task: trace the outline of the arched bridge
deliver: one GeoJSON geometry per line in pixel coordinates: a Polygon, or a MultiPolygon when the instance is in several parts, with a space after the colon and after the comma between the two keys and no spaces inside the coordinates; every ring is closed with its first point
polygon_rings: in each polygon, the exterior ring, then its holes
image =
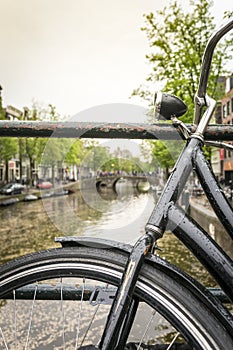
{"type": "Polygon", "coordinates": [[[152,185],[156,185],[158,181],[155,175],[151,176],[140,175],[142,176],[134,175],[113,175],[111,176],[104,176],[96,177],[96,186],[98,189],[103,187],[107,188],[111,188],[115,189],[117,183],[121,181],[129,181],[132,183],[133,187],[138,188],[140,184],[147,183],[148,183],[152,185]]]}

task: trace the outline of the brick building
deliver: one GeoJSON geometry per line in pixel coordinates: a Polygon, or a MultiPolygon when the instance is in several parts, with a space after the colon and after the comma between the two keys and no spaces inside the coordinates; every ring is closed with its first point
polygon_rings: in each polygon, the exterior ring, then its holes
{"type": "MultiPolygon", "coordinates": [[[[222,123],[224,124],[228,124],[233,125],[233,75],[226,79],[225,90],[226,94],[221,100],[221,105],[222,123]]],[[[233,152],[228,150],[220,150],[220,160],[222,163],[222,167],[223,175],[225,179],[225,183],[228,185],[233,182],[233,152]]]]}

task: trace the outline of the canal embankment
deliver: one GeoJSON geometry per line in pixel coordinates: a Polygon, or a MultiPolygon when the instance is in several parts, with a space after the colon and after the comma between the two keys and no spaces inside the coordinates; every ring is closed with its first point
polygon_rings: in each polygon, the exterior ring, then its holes
{"type": "Polygon", "coordinates": [[[75,191],[79,190],[79,181],[75,182],[71,182],[61,185],[52,188],[48,190],[44,189],[30,188],[32,189],[26,188],[21,192],[23,193],[12,195],[0,195],[0,206],[6,206],[15,204],[19,202],[26,201],[30,201],[43,198],[62,195],[66,195],[74,192],[75,191]]]}
{"type": "Polygon", "coordinates": [[[204,229],[223,249],[232,259],[233,257],[233,244],[232,240],[230,240],[228,235],[222,224],[220,222],[207,200],[203,199],[199,197],[195,198],[195,197],[190,199],[190,213],[194,220],[198,222],[204,229]]]}

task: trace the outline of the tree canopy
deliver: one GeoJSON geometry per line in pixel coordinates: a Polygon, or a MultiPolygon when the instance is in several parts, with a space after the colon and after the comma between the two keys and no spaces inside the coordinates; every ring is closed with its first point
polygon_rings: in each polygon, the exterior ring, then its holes
{"type": "MultiPolygon", "coordinates": [[[[193,122],[194,98],[197,90],[203,54],[208,41],[215,29],[214,18],[211,13],[211,8],[214,2],[207,0],[190,0],[190,5],[188,13],[184,10],[180,1],[172,0],[169,5],[158,11],[144,15],[145,20],[145,24],[142,29],[145,33],[149,44],[150,52],[145,56],[151,67],[151,71],[146,80],[150,87],[142,85],[133,91],[133,95],[138,95],[152,106],[153,99],[152,94],[156,91],[151,91],[151,86],[158,86],[158,82],[163,85],[162,90],[173,94],[182,99],[188,105],[188,111],[181,119],[188,123],[193,122]]],[[[208,82],[207,93],[217,100],[224,95],[224,84],[220,83],[222,77],[231,74],[226,69],[227,64],[232,57],[231,52],[233,48],[233,38],[232,34],[228,34],[217,46],[214,53],[208,82]]],[[[171,154],[167,142],[155,141],[151,147],[152,158],[152,163],[166,169],[174,165],[177,155],[171,154]]],[[[178,151],[181,146],[171,146],[178,151]]],[[[225,18],[233,14],[225,12],[225,18]]]]}
{"type": "MultiPolygon", "coordinates": [[[[147,81],[153,83],[162,82],[164,87],[163,90],[169,92],[178,96],[187,104],[189,109],[184,118],[185,122],[191,122],[193,117],[193,102],[198,83],[203,53],[208,40],[215,29],[214,20],[211,11],[212,1],[206,0],[190,0],[189,12],[185,12],[181,5],[178,1],[172,0],[169,5],[158,11],[144,15],[145,21],[145,26],[141,29],[145,32],[150,48],[150,52],[145,56],[152,67],[151,72],[147,78],[147,81]]],[[[233,42],[232,35],[228,35],[226,38],[221,40],[216,49],[213,58],[208,86],[208,94],[217,99],[223,94],[222,86],[218,82],[220,76],[227,74],[225,67],[227,62],[232,58],[230,53],[233,47],[233,42]]],[[[152,100],[151,94],[147,87],[141,86],[133,91],[133,95],[139,95],[143,98],[152,100]]]]}

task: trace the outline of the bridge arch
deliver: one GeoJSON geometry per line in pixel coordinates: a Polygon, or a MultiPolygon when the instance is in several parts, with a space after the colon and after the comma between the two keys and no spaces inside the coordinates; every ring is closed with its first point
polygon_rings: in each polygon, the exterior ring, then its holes
{"type": "Polygon", "coordinates": [[[124,179],[130,181],[133,185],[133,186],[139,190],[141,189],[139,184],[148,183],[148,190],[151,182],[153,183],[155,181],[149,181],[153,179],[149,179],[146,175],[142,176],[128,175],[123,175],[121,176],[105,176],[96,178],[96,185],[97,189],[106,188],[112,188],[115,192],[116,190],[116,186],[117,182],[121,179],[124,179]]]}
{"type": "Polygon", "coordinates": [[[103,187],[107,187],[107,183],[103,180],[99,180],[99,178],[96,182],[96,188],[99,189],[102,187],[103,189],[103,187]]]}

